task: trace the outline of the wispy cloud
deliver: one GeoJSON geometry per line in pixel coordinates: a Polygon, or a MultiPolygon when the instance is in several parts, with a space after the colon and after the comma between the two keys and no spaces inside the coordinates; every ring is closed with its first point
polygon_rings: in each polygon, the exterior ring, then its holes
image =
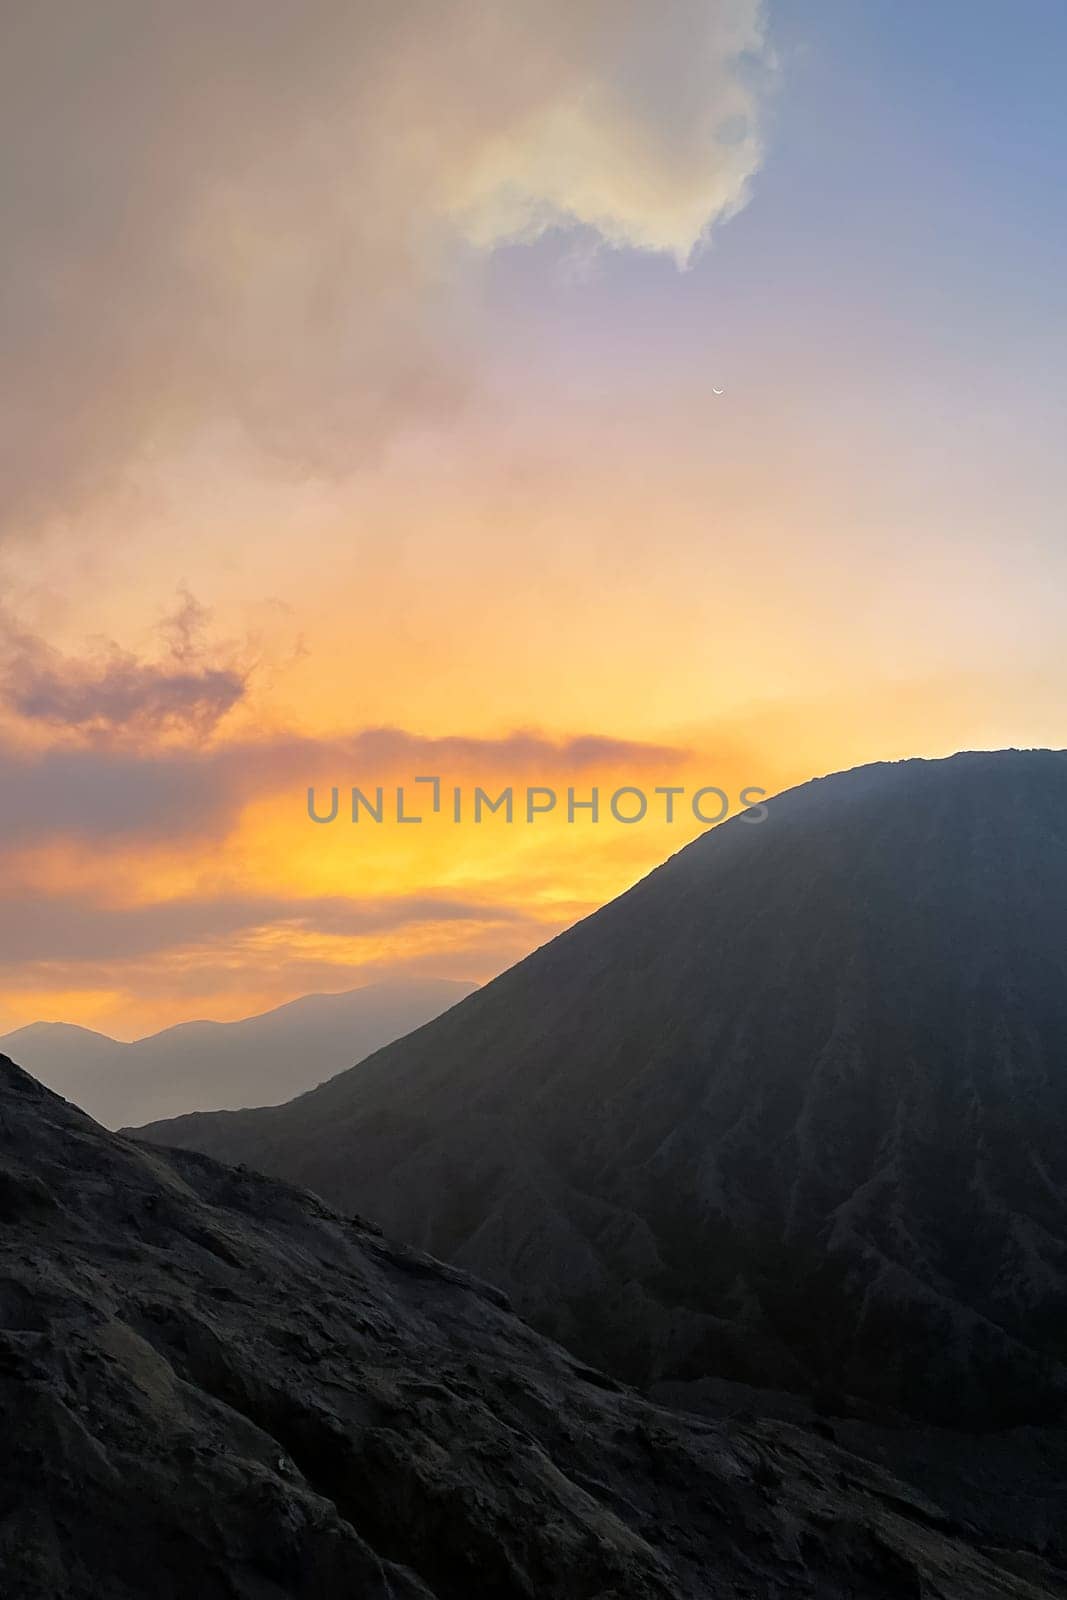
{"type": "Polygon", "coordinates": [[[21,629],[0,613],[0,704],[18,720],[113,742],[123,742],[171,736],[202,738],[211,733],[246,694],[249,667],[239,664],[233,647],[213,645],[206,636],[208,613],[187,592],[160,626],[162,653],[155,660],[145,660],[105,640],[81,658],[61,654],[41,637],[21,629]]]}
{"type": "MultiPolygon", "coordinates": [[[[519,781],[623,769],[630,774],[674,771],[689,755],[684,749],[658,743],[584,735],[555,739],[529,729],[498,737],[427,737],[399,728],[380,728],[327,739],[295,736],[224,742],[205,748],[195,743],[140,751],[115,740],[35,752],[0,744],[0,829],[8,846],[60,837],[91,839],[146,837],[221,839],[246,803],[288,790],[292,795],[294,820],[303,817],[306,787],[314,782],[343,785],[409,781],[421,773],[475,780],[519,781]]],[[[145,667],[123,679],[120,695],[110,674],[83,682],[79,665],[76,689],[69,690],[80,715],[94,719],[77,725],[113,733],[131,729],[137,708],[142,732],[151,717],[153,729],[171,727],[176,709],[182,708],[185,731],[195,731],[202,708],[183,701],[145,667]]]]}
{"type": "Polygon", "coordinates": [[[0,895],[0,958],[9,969],[12,964],[118,961],[195,948],[205,962],[221,947],[231,955],[252,933],[270,934],[277,943],[297,942],[311,934],[341,940],[388,933],[418,925],[448,925],[463,922],[504,926],[519,919],[519,914],[507,906],[426,894],[380,898],[241,895],[168,900],[157,904],[124,906],[104,905],[85,895],[0,895]]]}

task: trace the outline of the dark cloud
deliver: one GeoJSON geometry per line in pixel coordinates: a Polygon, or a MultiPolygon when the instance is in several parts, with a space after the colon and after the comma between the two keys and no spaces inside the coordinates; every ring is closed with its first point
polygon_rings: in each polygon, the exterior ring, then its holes
{"type": "Polygon", "coordinates": [[[347,739],[274,748],[286,765],[295,760],[307,761],[312,755],[317,769],[327,760],[335,765],[339,782],[360,781],[360,776],[372,777],[375,770],[394,771],[405,766],[447,778],[450,769],[464,775],[480,770],[499,776],[512,772],[517,780],[530,772],[561,773],[630,764],[635,770],[655,765],[677,764],[687,753],[679,747],[586,734],[555,740],[535,730],[519,730],[497,737],[423,736],[398,728],[384,727],[362,730],[347,739]]]}
{"type": "Polygon", "coordinates": [[[208,763],[186,753],[139,756],[112,750],[67,749],[36,755],[0,748],[0,840],[9,849],[58,837],[103,841],[129,838],[134,845],[151,836],[196,837],[219,831],[234,813],[235,799],[220,788],[218,775],[208,763]]]}
{"type": "Polygon", "coordinates": [[[180,899],[125,908],[100,905],[88,897],[73,895],[20,895],[0,897],[0,959],[7,964],[91,962],[149,958],[162,953],[200,950],[206,963],[221,944],[229,948],[257,931],[269,929],[274,935],[314,933],[339,937],[359,937],[425,924],[479,923],[504,925],[516,920],[516,913],[503,906],[425,895],[385,898],[234,896],[198,899],[180,899]]]}
{"type": "Polygon", "coordinates": [[[0,703],[18,720],[104,739],[134,740],[171,735],[202,738],[211,733],[247,692],[248,669],[238,664],[231,649],[220,654],[205,638],[208,615],[192,596],[184,593],[174,613],[161,624],[163,655],[149,662],[106,642],[84,658],[63,655],[38,636],[24,631],[0,616],[0,703]]]}
{"type": "Polygon", "coordinates": [[[286,738],[136,753],[127,749],[92,745],[33,754],[0,746],[0,832],[9,847],[59,836],[116,841],[131,838],[221,839],[247,800],[290,790],[295,818],[304,817],[307,787],[316,783],[344,787],[407,782],[422,774],[471,785],[481,780],[522,784],[611,768],[636,775],[655,771],[665,782],[689,754],[678,747],[584,735],[558,741],[528,730],[497,738],[423,737],[401,729],[367,729],[339,739],[286,738]]]}

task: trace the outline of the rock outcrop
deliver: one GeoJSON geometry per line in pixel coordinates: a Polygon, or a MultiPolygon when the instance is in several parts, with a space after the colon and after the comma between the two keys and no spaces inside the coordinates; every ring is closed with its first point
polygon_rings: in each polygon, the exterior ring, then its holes
{"type": "Polygon", "coordinates": [[[526,1600],[786,1600],[939,1596],[939,1600],[1037,1600],[1065,1593],[1047,1553],[997,1546],[890,1476],[810,1429],[785,1423],[702,1420],[656,1407],[541,1337],[510,1313],[502,1295],[279,1182],[193,1154],[158,1149],[110,1134],[0,1057],[0,1593],[14,1600],[526,1600]]]}

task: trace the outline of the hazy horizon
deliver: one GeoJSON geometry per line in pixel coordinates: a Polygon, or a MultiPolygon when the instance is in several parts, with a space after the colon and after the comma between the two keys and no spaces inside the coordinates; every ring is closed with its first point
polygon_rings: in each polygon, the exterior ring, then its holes
{"type": "Polygon", "coordinates": [[[427,975],[421,978],[398,977],[373,979],[341,989],[316,991],[291,996],[270,1005],[266,1009],[235,1018],[220,1018],[197,1015],[183,1018],[149,1034],[124,1038],[120,1035],[89,1028],[76,1020],[41,1017],[0,1034],[0,1046],[20,1034],[36,1028],[53,1028],[74,1027],[118,1044],[138,1044],[157,1037],[161,1033],[201,1023],[211,1026],[223,1027],[235,1022],[256,1021],[304,1001],[325,1000],[348,997],[370,989],[399,988],[409,984],[450,984],[458,988],[478,986],[471,979],[438,979],[427,975]]]}

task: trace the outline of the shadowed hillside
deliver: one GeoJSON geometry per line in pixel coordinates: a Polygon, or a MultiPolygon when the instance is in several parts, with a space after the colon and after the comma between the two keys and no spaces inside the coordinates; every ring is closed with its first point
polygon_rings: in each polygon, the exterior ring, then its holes
{"type": "Polygon", "coordinates": [[[831,1406],[981,1425],[1058,1414],[1067,1388],[1067,753],[1036,750],[875,765],[814,782],[777,797],[760,825],[739,817],[702,837],[630,891],[428,1026],[290,1105],[243,1115],[185,1118],[147,1133],[278,1173],[377,1217],[393,1232],[505,1285],[526,1313],[586,1356],[632,1378],[694,1379],[706,1373],[817,1395],[831,1406]]]}
{"type": "Polygon", "coordinates": [[[6,1441],[0,1456],[0,1589],[8,1600],[354,1600],[708,1600],[708,1596],[889,1600],[933,1593],[951,1600],[1048,1600],[1062,1592],[1051,1564],[1019,1544],[980,1551],[978,1535],[888,1474],[787,1423],[705,1422],[654,1407],[535,1334],[509,1311],[501,1295],[280,1183],[188,1153],[162,1152],[107,1133],[0,1056],[0,1405],[6,1441]]]}

